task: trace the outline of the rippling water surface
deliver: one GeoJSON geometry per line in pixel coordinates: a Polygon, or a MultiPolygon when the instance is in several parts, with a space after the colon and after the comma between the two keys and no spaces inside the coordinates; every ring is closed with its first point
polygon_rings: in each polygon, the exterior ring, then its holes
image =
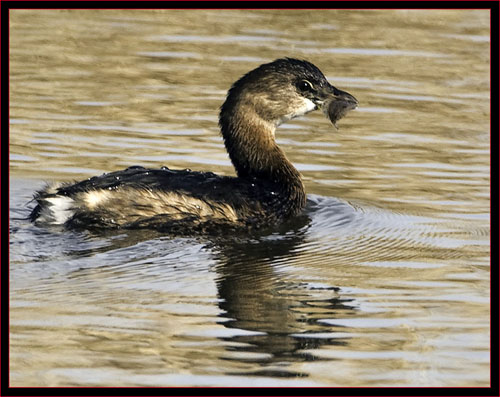
{"type": "Polygon", "coordinates": [[[111,11],[61,10],[14,10],[10,16],[10,211],[10,381],[12,386],[489,386],[490,127],[489,122],[489,15],[488,11],[208,10],[111,11]],[[79,179],[133,165],[196,169],[234,175],[217,128],[217,111],[233,81],[254,67],[282,56],[305,58],[316,64],[333,84],[357,97],[361,106],[339,122],[338,131],[317,111],[280,127],[277,140],[301,173],[310,196],[303,215],[262,235],[178,238],[147,231],[96,233],[37,228],[26,221],[33,192],[45,182],[79,179]]]}

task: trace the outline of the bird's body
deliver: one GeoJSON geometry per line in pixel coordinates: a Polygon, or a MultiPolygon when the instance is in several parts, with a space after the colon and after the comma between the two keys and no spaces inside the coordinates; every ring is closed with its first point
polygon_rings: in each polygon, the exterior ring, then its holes
{"type": "Polygon", "coordinates": [[[150,228],[178,232],[205,230],[220,226],[246,228],[277,223],[300,212],[306,203],[306,193],[299,174],[275,142],[275,129],[281,123],[309,112],[325,104],[332,110],[324,110],[333,123],[358,104],[354,97],[331,86],[317,67],[306,61],[284,58],[261,66],[246,74],[233,85],[221,109],[219,123],[226,148],[237,173],[237,177],[219,176],[209,172],[197,172],[188,170],[148,169],[137,166],[91,178],[77,183],[48,186],[34,195],[37,203],[30,216],[31,221],[41,225],[59,224],[75,228],[150,228]]]}
{"type": "Polygon", "coordinates": [[[150,169],[139,167],[131,167],[125,170],[106,174],[73,184],[62,184],[50,187],[37,194],[38,205],[31,215],[31,219],[41,224],[64,224],[69,227],[78,228],[150,228],[166,230],[173,228],[190,226],[199,230],[207,226],[230,224],[236,227],[242,227],[256,225],[263,221],[276,222],[287,216],[286,211],[281,205],[279,186],[267,181],[253,180],[233,177],[221,176],[208,172],[197,172],[188,170],[150,169]]]}

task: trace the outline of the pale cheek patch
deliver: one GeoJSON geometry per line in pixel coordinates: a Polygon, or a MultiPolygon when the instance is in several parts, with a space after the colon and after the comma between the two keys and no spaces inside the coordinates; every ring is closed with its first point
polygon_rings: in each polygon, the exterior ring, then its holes
{"type": "Polygon", "coordinates": [[[310,100],[306,98],[301,98],[299,99],[301,100],[296,102],[292,112],[288,114],[287,114],[280,119],[278,125],[289,120],[306,114],[316,109],[317,108],[315,104],[310,100]]]}
{"type": "Polygon", "coordinates": [[[312,111],[316,109],[316,104],[310,100],[306,98],[303,98],[303,105],[300,107],[298,113],[297,111],[297,116],[303,115],[312,111]]]}

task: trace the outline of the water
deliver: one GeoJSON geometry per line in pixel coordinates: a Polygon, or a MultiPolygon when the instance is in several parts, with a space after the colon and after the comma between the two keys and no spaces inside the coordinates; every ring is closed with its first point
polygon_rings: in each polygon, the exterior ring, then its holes
{"type": "Polygon", "coordinates": [[[489,253],[490,249],[489,196],[489,15],[487,11],[211,10],[109,10],[11,10],[10,71],[10,381],[12,386],[489,386],[489,253]],[[318,65],[334,85],[355,95],[361,106],[339,122],[338,132],[319,111],[279,127],[277,141],[302,174],[310,197],[303,215],[262,235],[178,238],[147,231],[96,233],[37,228],[26,221],[33,192],[47,181],[76,180],[134,165],[194,169],[234,175],[218,133],[217,112],[231,83],[250,69],[281,56],[303,57],[318,65]]]}

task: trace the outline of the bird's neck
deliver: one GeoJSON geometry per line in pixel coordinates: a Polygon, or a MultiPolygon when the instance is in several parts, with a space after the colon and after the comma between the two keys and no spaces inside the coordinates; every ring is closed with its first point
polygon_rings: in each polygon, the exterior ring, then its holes
{"type": "Polygon", "coordinates": [[[294,214],[299,212],[305,204],[306,198],[305,190],[299,173],[286,157],[282,150],[276,144],[274,135],[276,127],[274,123],[267,121],[258,115],[252,107],[242,105],[229,110],[222,108],[220,119],[221,131],[228,154],[236,170],[238,177],[257,181],[261,181],[276,187],[277,192],[281,197],[281,205],[284,205],[287,213],[294,214]]]}

